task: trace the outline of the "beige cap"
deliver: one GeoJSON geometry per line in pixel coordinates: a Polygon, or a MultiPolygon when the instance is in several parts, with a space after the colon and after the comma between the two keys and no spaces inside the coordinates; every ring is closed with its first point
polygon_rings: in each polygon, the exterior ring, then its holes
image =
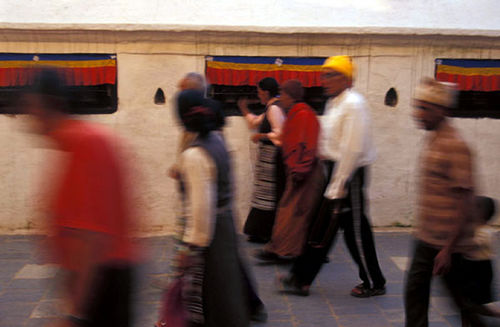
{"type": "Polygon", "coordinates": [[[458,90],[457,92],[457,85],[453,83],[444,82],[440,82],[433,79],[427,77],[422,80],[415,90],[414,100],[418,100],[438,105],[444,107],[449,108],[453,108],[456,106],[458,90]]]}

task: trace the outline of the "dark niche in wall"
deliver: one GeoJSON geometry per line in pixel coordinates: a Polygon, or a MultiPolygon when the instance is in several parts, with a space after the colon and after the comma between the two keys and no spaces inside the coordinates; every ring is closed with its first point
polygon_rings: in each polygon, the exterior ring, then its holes
{"type": "Polygon", "coordinates": [[[395,107],[397,105],[398,101],[398,95],[395,89],[396,88],[390,88],[387,92],[385,96],[384,104],[391,107],[395,107]]]}

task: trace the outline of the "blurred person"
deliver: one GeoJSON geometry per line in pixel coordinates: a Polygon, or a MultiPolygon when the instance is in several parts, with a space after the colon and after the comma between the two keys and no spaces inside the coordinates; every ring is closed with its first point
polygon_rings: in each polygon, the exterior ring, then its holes
{"type": "Polygon", "coordinates": [[[301,83],[297,80],[288,80],[282,84],[280,94],[280,101],[283,108],[288,112],[281,137],[283,161],[285,165],[286,179],[285,189],[278,205],[275,223],[270,241],[264,248],[255,254],[256,258],[265,261],[277,261],[293,259],[302,253],[310,221],[317,205],[323,182],[322,169],[316,156],[319,128],[319,123],[315,113],[311,107],[303,102],[304,90],[301,83]]]}
{"type": "MultiPolygon", "coordinates": [[[[204,76],[195,72],[189,72],[179,81],[178,86],[179,91],[190,90],[196,90],[202,93],[204,97],[206,97],[208,86],[207,82],[204,76]]],[[[211,106],[211,110],[215,112],[214,118],[216,123],[216,130],[221,137],[223,137],[222,131],[225,124],[225,118],[223,110],[218,103],[214,101],[211,106]]],[[[195,137],[195,133],[183,130],[178,147],[178,154],[182,152],[193,140],[195,137]]],[[[174,163],[168,170],[167,175],[174,179],[178,179],[177,163],[174,163]]]]}
{"type": "MultiPolygon", "coordinates": [[[[479,314],[483,315],[500,317],[500,309],[487,305],[494,301],[493,290],[493,281],[494,273],[492,260],[494,256],[493,245],[494,230],[487,223],[495,216],[496,210],[496,206],[495,201],[491,198],[483,196],[476,196],[474,201],[477,215],[479,219],[479,224],[474,231],[473,240],[474,248],[463,254],[462,258],[453,268],[451,272],[457,278],[454,282],[462,289],[462,294],[464,298],[464,302],[470,309],[479,314]]],[[[467,319],[467,313],[462,314],[462,327],[474,326],[467,319]]]]}
{"type": "Polygon", "coordinates": [[[279,85],[274,78],[267,77],[259,81],[257,88],[257,92],[260,103],[266,106],[265,112],[257,116],[251,113],[248,108],[248,98],[238,100],[238,106],[246,120],[250,129],[258,129],[258,132],[252,135],[251,140],[258,145],[257,161],[255,165],[253,194],[251,202],[251,208],[244,226],[244,233],[249,236],[248,240],[252,242],[265,243],[270,239],[275,218],[277,203],[283,190],[282,164],[280,147],[281,143],[280,138],[282,129],[285,119],[285,114],[279,105],[279,85]]]}
{"type": "Polygon", "coordinates": [[[110,131],[96,124],[71,118],[67,113],[68,105],[67,91],[61,75],[55,69],[44,68],[35,74],[33,86],[21,98],[22,110],[31,115],[35,132],[47,137],[52,141],[55,147],[65,153],[67,159],[59,163],[60,178],[50,181],[51,190],[44,190],[53,198],[49,202],[50,222],[54,258],[61,267],[65,274],[63,282],[64,299],[68,312],[67,318],[58,322],[56,326],[131,326],[132,315],[131,304],[131,295],[133,283],[133,272],[136,256],[130,237],[132,221],[128,192],[131,185],[127,184],[126,166],[120,150],[120,142],[110,131]]]}
{"type": "Polygon", "coordinates": [[[423,150],[420,157],[416,238],[414,245],[413,256],[407,276],[405,292],[406,327],[428,326],[428,313],[431,281],[433,276],[441,276],[465,319],[475,326],[484,326],[479,316],[464,304],[461,286],[453,283],[453,274],[449,274],[452,262],[456,262],[460,255],[474,248],[474,231],[478,222],[473,212],[475,183],[473,173],[473,157],[468,146],[447,118],[448,111],[456,106],[457,92],[454,84],[441,82],[426,78],[416,88],[413,101],[414,110],[413,115],[418,127],[428,131],[423,150]]]}
{"type": "Polygon", "coordinates": [[[308,296],[310,287],[325,262],[329,251],[333,245],[339,228],[344,229],[344,239],[351,256],[358,266],[361,283],[352,289],[351,295],[357,297],[365,297],[385,294],[385,279],[379,266],[371,227],[367,212],[367,205],[365,195],[365,186],[368,180],[368,171],[375,158],[375,151],[371,134],[371,123],[368,104],[362,95],[352,89],[354,68],[351,57],[346,56],[335,56],[327,59],[322,66],[321,80],[324,91],[329,98],[326,104],[321,126],[319,145],[319,154],[326,169],[327,181],[321,200],[321,204],[310,231],[305,251],[295,262],[288,276],[280,279],[280,286],[283,291],[308,296]]]}
{"type": "MultiPolygon", "coordinates": [[[[178,114],[184,129],[189,132],[195,133],[196,137],[182,152],[179,159],[179,175],[185,200],[184,216],[186,222],[183,230],[179,231],[180,246],[176,250],[177,273],[184,279],[183,302],[187,312],[189,326],[248,326],[250,314],[245,271],[242,267],[238,252],[237,239],[233,220],[232,203],[233,190],[230,159],[223,140],[214,133],[215,127],[214,112],[210,107],[211,103],[197,90],[185,90],[180,93],[177,100],[178,114]]],[[[158,326],[168,325],[168,321],[159,321],[158,326]]]]}

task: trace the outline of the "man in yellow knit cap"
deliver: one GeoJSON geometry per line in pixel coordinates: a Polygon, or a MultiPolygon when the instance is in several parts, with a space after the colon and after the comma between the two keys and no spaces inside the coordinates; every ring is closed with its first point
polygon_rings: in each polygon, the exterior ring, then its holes
{"type": "Polygon", "coordinates": [[[385,279],[379,266],[370,224],[366,211],[364,188],[369,166],[375,160],[375,149],[372,142],[371,131],[371,124],[368,105],[363,96],[352,89],[355,68],[350,56],[335,56],[327,59],[322,66],[321,79],[325,94],[329,97],[321,123],[321,130],[319,142],[319,155],[325,166],[328,177],[320,208],[313,222],[305,251],[295,262],[288,276],[280,279],[281,289],[285,292],[301,295],[308,295],[310,286],[319,272],[334,242],[339,227],[343,229],[345,241],[352,257],[359,267],[359,277],[363,282],[352,289],[351,295],[357,297],[366,297],[385,294],[385,279]]]}

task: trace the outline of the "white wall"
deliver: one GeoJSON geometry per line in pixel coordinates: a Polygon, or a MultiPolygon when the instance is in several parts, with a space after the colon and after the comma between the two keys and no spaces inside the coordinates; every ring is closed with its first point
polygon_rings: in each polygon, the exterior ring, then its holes
{"type": "MultiPolygon", "coordinates": [[[[85,32],[63,36],[45,33],[7,34],[0,46],[6,52],[84,52],[118,53],[118,86],[119,106],[116,114],[88,117],[114,128],[127,142],[136,172],[137,200],[143,229],[152,232],[172,232],[176,194],[174,183],[164,175],[166,170],[174,161],[179,130],[173,113],[172,100],[177,82],[184,73],[191,71],[204,72],[204,55],[315,56],[346,54],[354,56],[358,69],[355,87],[367,97],[372,109],[374,136],[379,158],[373,166],[370,192],[372,220],[375,225],[384,226],[396,223],[407,224],[413,222],[417,157],[421,147],[423,132],[417,130],[410,117],[410,101],[413,88],[422,76],[432,76],[434,72],[434,59],[438,57],[461,58],[500,58],[500,45],[496,39],[430,37],[426,38],[384,36],[328,35],[266,35],[195,33],[173,33],[99,34],[100,43],[91,41],[94,32],[85,32]],[[383,105],[385,94],[390,87],[396,88],[400,99],[395,108],[383,105]],[[152,102],[157,87],[164,89],[167,104],[158,106],[152,102]]],[[[20,230],[37,225],[43,213],[38,204],[43,202],[37,192],[42,176],[46,174],[42,167],[47,155],[53,155],[54,151],[33,146],[34,136],[20,132],[28,117],[9,118],[0,114],[0,231],[20,230]]],[[[454,119],[476,154],[480,192],[500,199],[500,151],[500,120],[484,119],[454,119]]],[[[254,147],[249,141],[249,132],[241,117],[231,117],[224,132],[228,140],[234,163],[237,190],[236,205],[240,222],[246,217],[252,186],[252,162],[254,147]]]]}
{"type": "Polygon", "coordinates": [[[233,30],[237,27],[242,27],[248,31],[263,27],[271,31],[279,30],[284,33],[296,32],[299,27],[307,27],[316,28],[318,32],[325,29],[346,28],[367,28],[366,32],[374,28],[457,29],[463,31],[469,30],[473,31],[498,30],[500,25],[498,18],[498,0],[416,0],[412,1],[388,0],[257,0],[250,1],[242,0],[170,0],[166,1],[150,0],[110,0],[106,1],[92,0],[68,0],[46,1],[42,3],[30,0],[0,0],[0,22],[11,23],[44,23],[73,25],[78,24],[106,24],[177,25],[226,26],[233,30]]]}

